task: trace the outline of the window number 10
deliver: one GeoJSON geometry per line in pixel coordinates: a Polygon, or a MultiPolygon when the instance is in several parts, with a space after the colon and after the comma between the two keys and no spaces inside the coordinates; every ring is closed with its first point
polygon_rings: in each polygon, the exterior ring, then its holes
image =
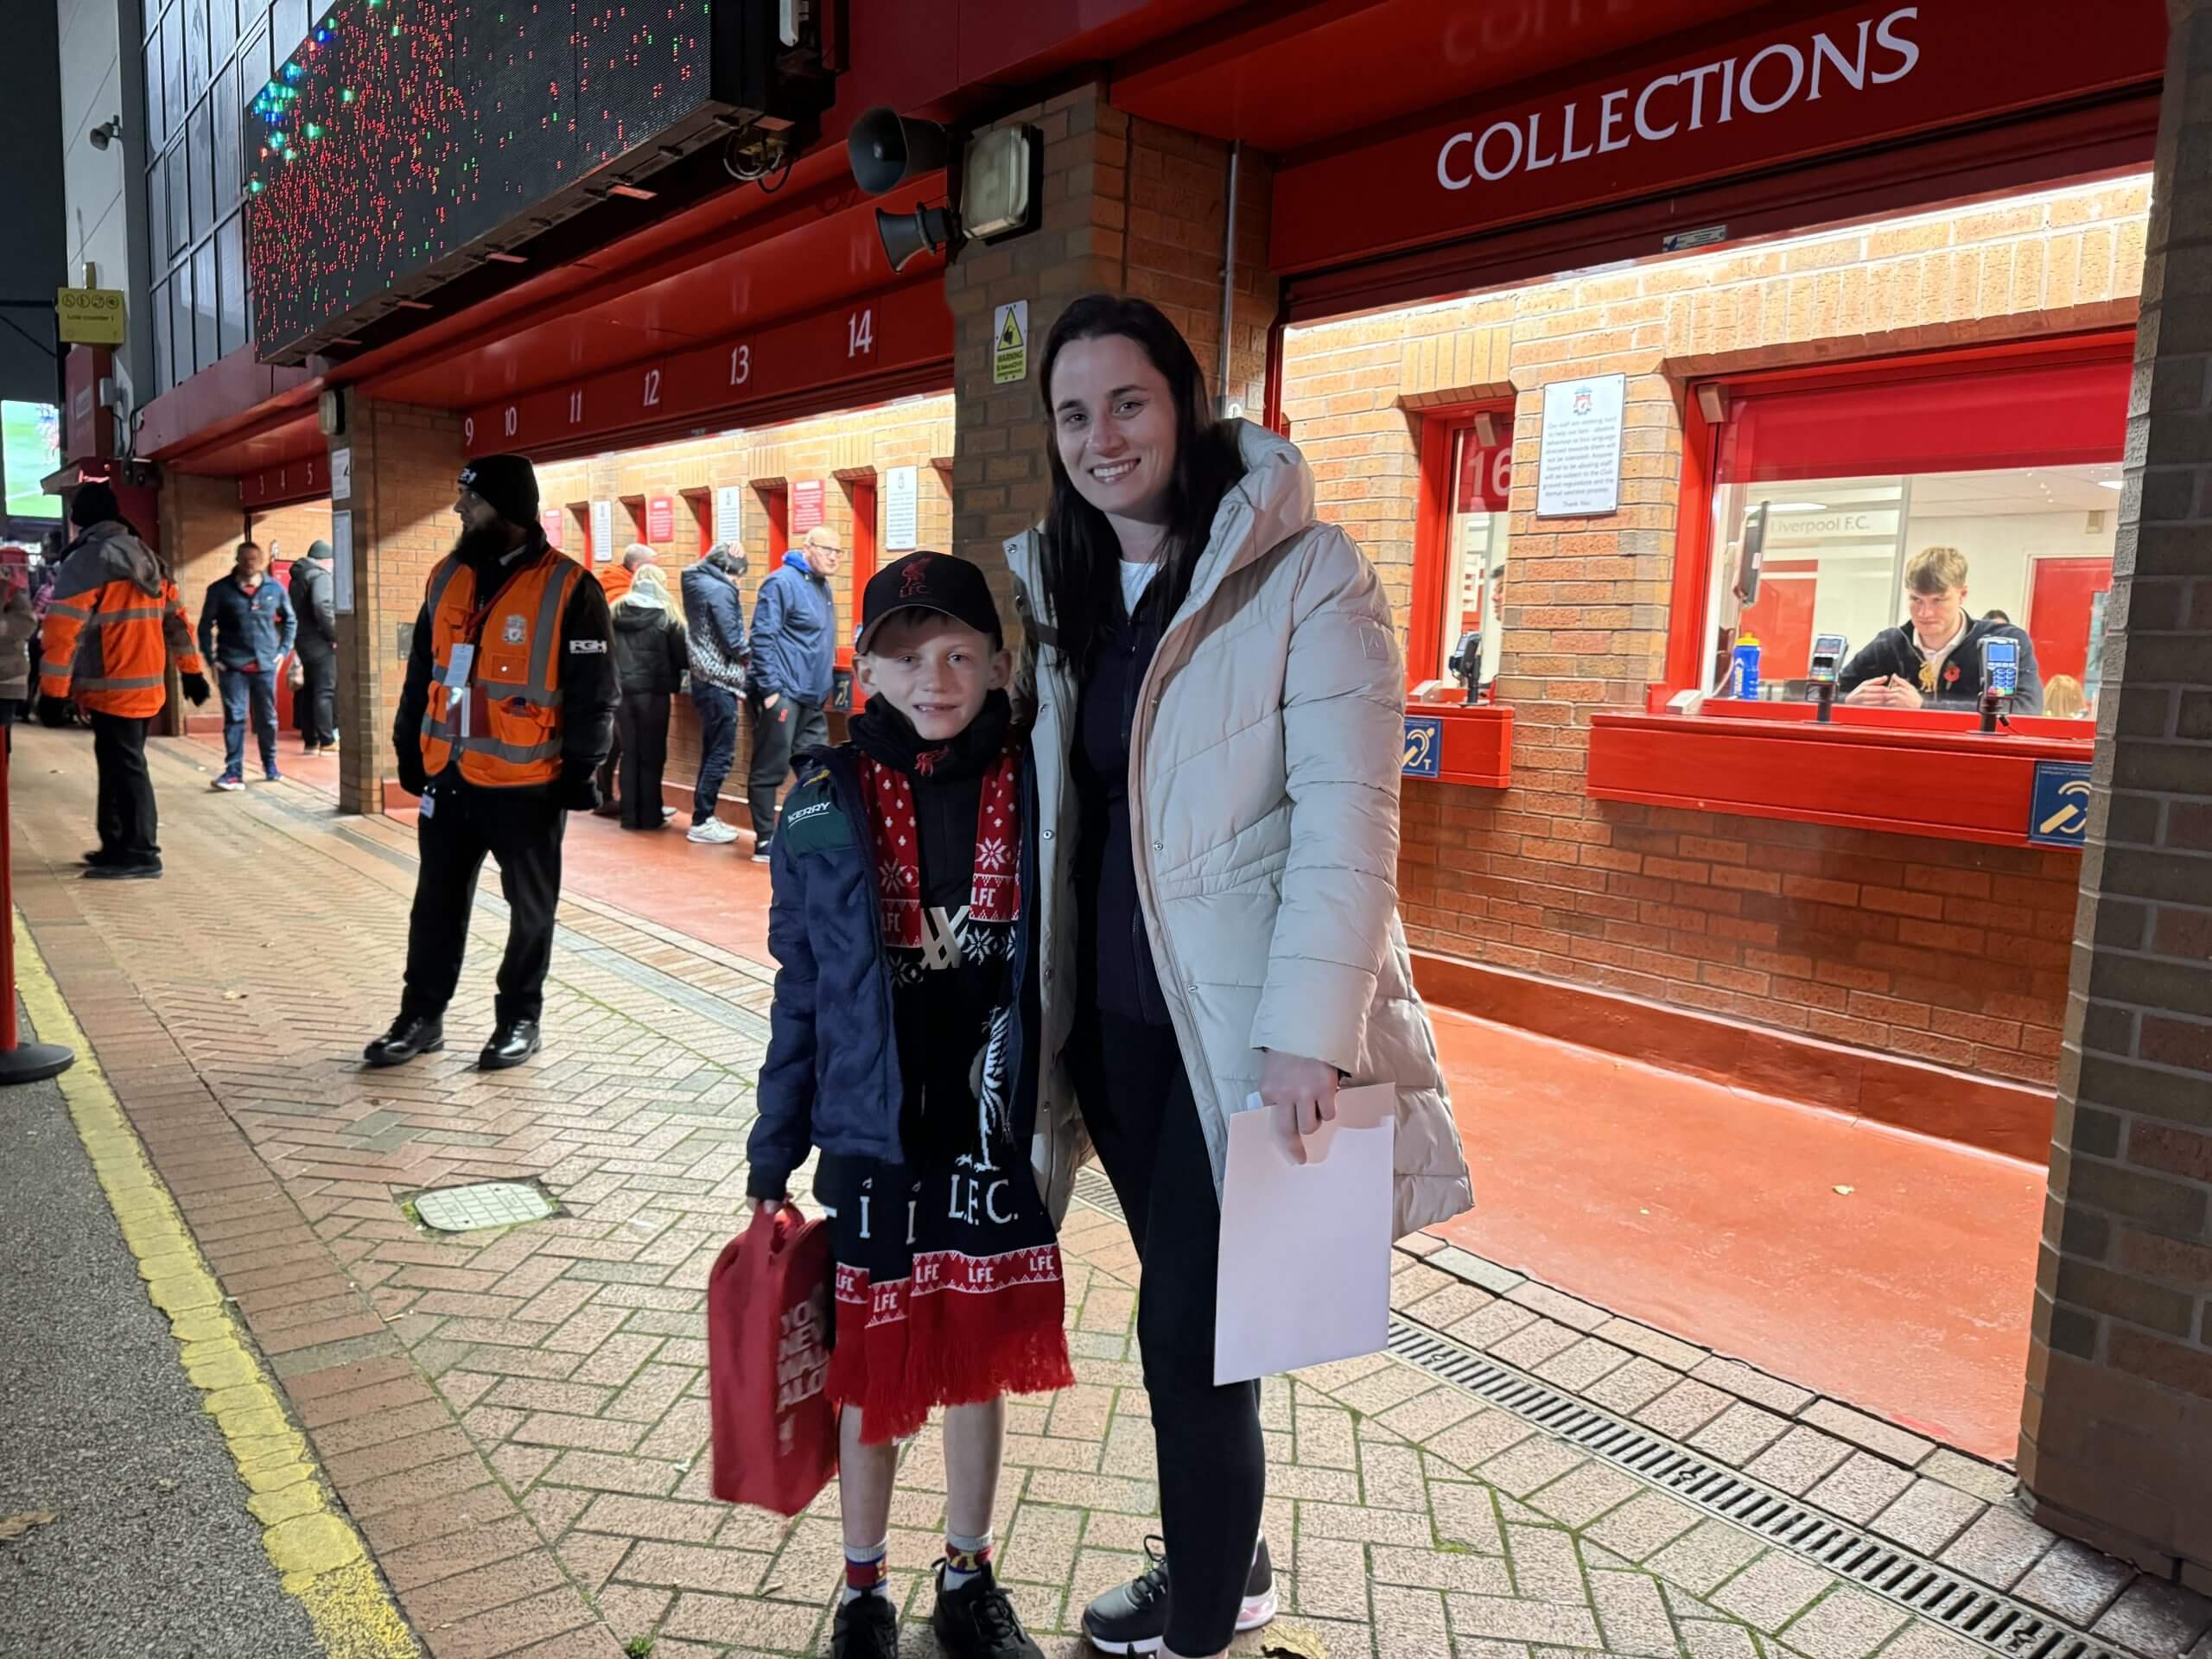
{"type": "Polygon", "coordinates": [[[849,359],[873,353],[873,312],[871,307],[849,317],[849,359]]]}

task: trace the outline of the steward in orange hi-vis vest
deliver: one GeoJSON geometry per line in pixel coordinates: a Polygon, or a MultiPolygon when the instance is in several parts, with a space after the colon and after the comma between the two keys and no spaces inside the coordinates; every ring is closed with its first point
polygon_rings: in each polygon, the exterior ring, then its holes
{"type": "Polygon", "coordinates": [[[161,876],[157,806],[143,751],[149,721],[165,707],[168,669],[176,667],[186,698],[200,705],[211,691],[176,588],[156,556],[122,519],[119,500],[107,483],[93,480],[77,487],[69,513],[79,533],[62,555],[42,630],[38,709],[43,722],[59,725],[73,702],[92,726],[98,785],[96,823],[100,845],[86,857],[87,880],[142,879],[161,876]]]}
{"type": "Polygon", "coordinates": [[[495,858],[512,919],[498,977],[494,1033],[478,1058],[485,1070],[516,1065],[535,1052],[559,893],[565,814],[599,804],[594,773],[607,757],[619,702],[608,606],[594,575],[550,547],[539,526],[535,471],[523,456],[477,459],[461,472],[455,510],[463,528],[451,554],[431,572],[414,631],[392,738],[400,787],[420,798],[418,886],[412,910],[402,1011],[388,1033],[365,1050],[371,1066],[395,1065],[443,1046],[442,1015],[458,982],[478,875],[487,855],[495,858]]]}

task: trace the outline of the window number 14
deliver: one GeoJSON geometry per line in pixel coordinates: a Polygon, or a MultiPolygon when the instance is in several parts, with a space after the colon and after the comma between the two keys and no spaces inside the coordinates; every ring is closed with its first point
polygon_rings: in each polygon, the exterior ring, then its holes
{"type": "Polygon", "coordinates": [[[873,353],[873,309],[869,308],[849,316],[849,359],[873,353]]]}

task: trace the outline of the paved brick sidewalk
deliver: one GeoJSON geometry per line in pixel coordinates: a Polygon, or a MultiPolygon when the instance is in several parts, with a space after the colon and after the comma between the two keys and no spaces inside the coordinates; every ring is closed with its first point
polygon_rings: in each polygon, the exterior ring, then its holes
{"type": "MultiPolygon", "coordinates": [[[[702,1282],[741,1207],[750,1080],[765,1039],[768,970],[603,905],[565,904],[539,1061],[493,1077],[469,1070],[503,922],[487,905],[450,1025],[454,1052],[393,1073],[363,1073],[358,1048],[393,1012],[413,869],[408,833],[385,822],[334,818],[323,798],[289,785],[211,797],[186,745],[153,746],[169,875],[158,885],[76,882],[92,791],[89,747],[68,734],[30,731],[16,747],[17,903],[207,1257],[289,1392],[296,1414],[429,1649],[440,1659],[615,1655],[647,1636],[656,1659],[820,1652],[841,1552],[830,1503],[791,1527],[713,1503],[707,1489],[702,1282]],[[419,1230],[400,1207],[413,1192],[482,1178],[541,1179],[567,1213],[545,1224],[458,1241],[419,1230]]],[[[1337,1366],[1269,1386],[1270,1534],[1284,1571],[1287,1629],[1320,1636],[1331,1655],[1541,1659],[1547,1649],[1707,1659],[1971,1659],[1985,1651],[1393,1358],[1337,1366]]],[[[1088,1651],[1066,1631],[1089,1595],[1137,1567],[1154,1503],[1149,1428],[1133,1338],[1135,1264],[1118,1221],[1079,1205],[1067,1230],[1078,1388],[1014,1408],[1002,1570],[1050,1653],[1088,1651]]],[[[1626,1351],[1637,1344],[1519,1286],[1504,1299],[1408,1258],[1402,1287],[1417,1316],[1458,1325],[1497,1306],[1501,1344],[1541,1319],[1574,1334],[1530,1363],[1551,1363],[1588,1339],[1626,1351]]],[[[892,1550],[904,1593],[939,1548],[940,1451],[928,1433],[908,1452],[892,1550]]],[[[2137,1587],[2113,1608],[2145,1653],[2181,1653],[2203,1634],[2194,1611],[2137,1587]]]]}

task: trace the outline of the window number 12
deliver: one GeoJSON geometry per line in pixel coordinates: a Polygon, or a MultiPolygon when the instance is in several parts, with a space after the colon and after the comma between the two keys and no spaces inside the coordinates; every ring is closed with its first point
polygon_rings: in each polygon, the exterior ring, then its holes
{"type": "Polygon", "coordinates": [[[649,408],[657,406],[660,401],[662,380],[662,371],[658,368],[651,368],[645,372],[642,405],[649,408]]]}
{"type": "Polygon", "coordinates": [[[849,358],[873,353],[873,312],[871,307],[849,317],[849,358]]]}

